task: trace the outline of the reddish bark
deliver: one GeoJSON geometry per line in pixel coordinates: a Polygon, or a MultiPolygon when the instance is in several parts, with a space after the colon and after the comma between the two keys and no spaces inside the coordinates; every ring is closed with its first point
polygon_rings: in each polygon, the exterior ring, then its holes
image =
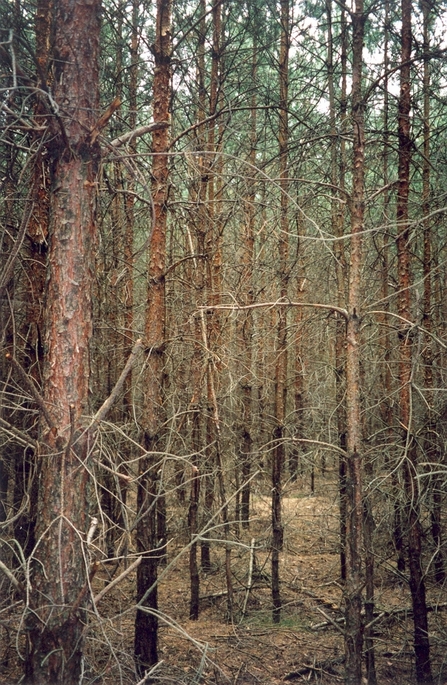
{"type": "MultiPolygon", "coordinates": [[[[136,614],[134,651],[136,667],[141,677],[157,660],[157,634],[158,630],[157,605],[157,569],[160,552],[157,548],[161,532],[156,524],[160,522],[160,496],[157,474],[157,465],[151,452],[162,448],[162,429],[164,413],[164,351],[166,322],[165,299],[165,275],[167,208],[169,169],[167,152],[169,147],[169,130],[166,126],[153,132],[152,149],[153,154],[152,177],[153,220],[149,249],[148,283],[145,331],[145,341],[148,356],[146,370],[144,403],[141,423],[144,432],[143,447],[147,455],[139,460],[138,507],[141,517],[137,526],[137,548],[144,556],[137,572],[137,600],[144,609],[138,609],[136,614]]],[[[153,117],[155,123],[169,120],[169,109],[171,97],[171,0],[157,0],[156,35],[153,49],[155,60],[155,69],[153,87],[153,117]]]]}
{"type": "Polygon", "coordinates": [[[53,97],[59,109],[52,121],[53,134],[49,151],[52,175],[50,203],[49,246],[45,317],[45,360],[43,393],[52,426],[41,424],[41,468],[36,538],[38,542],[33,554],[31,612],[28,617],[31,650],[26,662],[26,677],[36,685],[71,685],[80,682],[84,612],[88,571],[82,535],[87,531],[89,506],[88,465],[92,439],[83,417],[88,411],[89,375],[89,344],[92,329],[91,312],[91,292],[96,235],[95,212],[99,147],[89,140],[98,112],[98,66],[100,15],[100,1],[72,3],[61,0],[55,4],[53,97]]]}

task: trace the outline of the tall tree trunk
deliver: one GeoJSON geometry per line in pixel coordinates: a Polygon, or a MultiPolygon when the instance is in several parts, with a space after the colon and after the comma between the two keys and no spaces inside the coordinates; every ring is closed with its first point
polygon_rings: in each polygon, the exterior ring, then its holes
{"type": "MultiPolygon", "coordinates": [[[[127,192],[125,204],[124,258],[126,273],[124,281],[124,324],[125,330],[124,337],[125,341],[124,349],[126,358],[130,346],[126,340],[130,340],[133,327],[133,310],[134,300],[133,265],[134,257],[133,253],[134,237],[134,186],[133,179],[129,177],[127,183],[127,192]]],[[[129,130],[135,130],[137,122],[138,61],[139,57],[139,20],[138,13],[139,5],[138,0],[132,0],[132,22],[130,55],[131,63],[129,73],[129,130]]],[[[132,376],[130,372],[125,383],[124,406],[124,412],[129,416],[132,411],[132,376]]],[[[137,153],[137,142],[134,138],[129,144],[129,148],[132,155],[137,153]]]]}
{"type": "Polygon", "coordinates": [[[88,530],[90,457],[93,439],[84,418],[88,411],[89,375],[89,344],[92,328],[92,302],[93,262],[96,244],[96,227],[95,218],[99,148],[90,135],[98,115],[100,0],[72,4],[66,0],[57,0],[54,10],[54,74],[53,97],[60,111],[52,120],[52,137],[47,149],[51,160],[52,180],[50,200],[48,271],[45,313],[45,360],[43,389],[46,412],[41,421],[40,444],[41,465],[36,538],[38,542],[33,554],[30,608],[27,618],[31,649],[25,663],[27,681],[36,685],[77,685],[81,679],[83,638],[86,617],[84,612],[88,574],[87,557],[81,534],[88,530]]]}
{"type": "MultiPolygon", "coordinates": [[[[385,232],[383,237],[382,250],[382,267],[381,271],[382,285],[382,297],[384,314],[380,316],[379,322],[383,327],[384,367],[382,378],[384,397],[381,410],[387,438],[390,445],[394,445],[393,410],[392,394],[393,390],[391,369],[392,355],[392,343],[387,313],[390,307],[389,300],[389,254],[391,239],[390,233],[385,232]]],[[[389,109],[389,78],[390,58],[389,54],[390,10],[389,1],[386,0],[384,11],[384,70],[383,143],[383,184],[385,189],[383,195],[383,211],[384,221],[388,221],[390,209],[388,185],[389,181],[390,138],[389,109]]],[[[402,528],[402,513],[401,502],[398,495],[400,489],[399,478],[395,468],[393,468],[391,474],[394,498],[393,538],[397,554],[397,569],[402,573],[405,569],[405,563],[402,528]]],[[[385,463],[389,462],[390,458],[389,449],[385,453],[385,463]]]]}
{"type": "MultiPolygon", "coordinates": [[[[32,208],[27,227],[27,277],[24,283],[23,299],[26,303],[26,315],[19,330],[19,339],[24,341],[24,348],[15,352],[24,369],[33,378],[38,388],[41,384],[43,353],[43,326],[42,317],[46,270],[48,229],[49,219],[49,194],[50,180],[48,155],[44,146],[39,146],[34,156],[31,183],[32,187],[31,196],[32,208]]],[[[37,488],[37,460],[33,450],[29,448],[25,450],[20,449],[15,459],[14,506],[23,512],[14,522],[14,535],[27,559],[35,543],[35,527],[37,488]]],[[[42,92],[51,85],[50,64],[50,42],[53,0],[41,0],[37,4],[35,18],[36,50],[36,58],[38,65],[38,84],[42,91],[37,93],[33,109],[35,118],[42,125],[47,119],[47,108],[42,92]]],[[[38,438],[36,425],[28,426],[29,418],[25,413],[25,427],[33,439],[38,438]]],[[[37,142],[41,136],[40,132],[33,135],[37,142]]]]}
{"type": "MultiPolygon", "coordinates": [[[[167,153],[169,146],[169,130],[165,127],[153,132],[152,150],[153,154],[152,177],[153,216],[149,250],[148,283],[145,331],[145,342],[148,356],[146,369],[144,402],[142,418],[143,444],[146,455],[139,460],[138,503],[139,521],[137,527],[137,547],[143,558],[137,572],[137,601],[140,607],[136,613],[134,649],[136,667],[140,678],[158,659],[157,643],[158,625],[157,568],[160,554],[157,524],[157,512],[160,486],[156,458],[150,453],[163,448],[164,397],[165,331],[166,327],[165,304],[165,279],[167,208],[169,176],[169,159],[167,153]]],[[[166,122],[170,119],[172,38],[171,33],[171,0],[157,0],[156,33],[153,48],[155,67],[153,87],[153,122],[166,122]]]]}
{"type": "MultiPolygon", "coordinates": [[[[367,497],[364,501],[364,536],[365,558],[365,629],[364,634],[366,667],[367,685],[377,685],[377,679],[375,663],[375,653],[373,635],[373,628],[368,626],[373,622],[375,602],[374,597],[374,570],[375,566],[374,561],[375,557],[373,543],[374,521],[371,500],[367,497]]],[[[365,467],[370,481],[373,475],[373,464],[371,460],[367,460],[365,467]]]]}
{"type": "MultiPolygon", "coordinates": [[[[331,181],[332,187],[331,217],[332,229],[337,237],[342,238],[344,231],[344,213],[345,197],[343,192],[345,185],[345,145],[342,137],[339,152],[338,145],[339,136],[337,128],[333,54],[332,13],[332,0],[326,0],[326,11],[328,22],[328,32],[327,51],[329,106],[331,137],[331,181]],[[340,196],[335,190],[340,187],[340,196]]],[[[335,350],[336,415],[339,444],[342,450],[346,451],[346,386],[345,321],[340,315],[336,315],[335,350]]],[[[346,577],[346,457],[340,453],[339,458],[339,497],[340,519],[340,574],[343,581],[346,577]]],[[[337,240],[334,245],[337,292],[337,305],[341,308],[345,307],[345,299],[347,275],[347,268],[343,240],[337,240]]],[[[342,56],[341,124],[344,129],[346,122],[346,55],[347,51],[346,38],[347,28],[343,9],[342,12],[341,26],[342,56]]]]}
{"type": "Polygon", "coordinates": [[[362,554],[363,532],[362,471],[362,444],[360,386],[360,296],[362,261],[362,234],[364,223],[364,177],[365,155],[364,126],[364,103],[362,97],[362,82],[364,25],[366,17],[363,11],[363,0],[355,0],[355,11],[352,15],[353,42],[352,95],[353,146],[353,165],[352,172],[353,182],[351,200],[351,245],[348,302],[348,317],[346,335],[346,392],[347,454],[346,521],[346,579],[344,596],[345,602],[345,652],[346,660],[345,685],[361,685],[361,676],[363,632],[362,611],[362,554]]]}
{"type": "MultiPolygon", "coordinates": [[[[339,315],[336,321],[336,386],[337,424],[339,443],[342,450],[346,451],[347,447],[346,406],[346,364],[345,341],[345,323],[339,315]]],[[[340,453],[338,462],[339,472],[340,526],[340,573],[342,581],[346,579],[346,457],[340,453]]],[[[347,117],[347,75],[348,29],[345,10],[341,10],[341,61],[342,75],[340,113],[342,132],[346,131],[347,117]]],[[[345,306],[347,287],[347,268],[344,244],[343,239],[335,243],[337,290],[337,301],[340,308],[345,306]]],[[[344,134],[340,141],[339,180],[340,190],[344,195],[345,185],[346,163],[346,147],[344,134]]],[[[337,225],[337,234],[341,239],[344,232],[345,214],[344,205],[345,196],[340,206],[337,225]]]]}
{"type": "MultiPolygon", "coordinates": [[[[208,125],[207,156],[206,160],[208,177],[207,182],[206,242],[205,246],[206,256],[206,285],[207,303],[212,306],[219,304],[221,296],[221,271],[222,249],[218,212],[220,155],[216,141],[216,126],[214,118],[218,107],[221,72],[222,0],[213,0],[212,7],[212,30],[213,28],[211,63],[209,109],[208,115],[211,119],[208,125]]],[[[214,499],[214,474],[219,476],[220,434],[217,401],[218,374],[215,353],[220,341],[220,315],[218,310],[211,310],[206,319],[207,379],[207,399],[206,430],[208,471],[210,478],[205,482],[209,486],[205,496],[207,500],[206,507],[209,515],[211,511],[214,499]]]]}
{"type": "MultiPolygon", "coordinates": [[[[279,554],[283,547],[282,503],[282,475],[285,458],[284,440],[287,390],[286,391],[287,369],[287,309],[280,307],[278,313],[275,376],[275,423],[274,436],[275,444],[272,462],[272,581],[273,623],[279,623],[281,616],[281,605],[279,567],[279,554]]],[[[279,113],[279,153],[280,219],[280,226],[278,246],[279,252],[279,266],[280,298],[286,298],[288,287],[288,233],[289,229],[288,218],[288,198],[289,188],[288,165],[288,81],[289,77],[288,69],[290,38],[290,15],[289,0],[280,0],[280,21],[281,27],[279,61],[279,88],[280,92],[279,113]]]]}
{"type": "MultiPolygon", "coordinates": [[[[431,207],[430,177],[431,173],[430,146],[430,91],[431,81],[429,55],[430,43],[430,31],[432,20],[431,11],[432,5],[425,0],[421,2],[423,13],[423,48],[424,52],[423,97],[424,101],[423,116],[423,174],[422,201],[424,243],[423,262],[424,284],[423,311],[423,326],[428,333],[425,337],[423,352],[425,389],[428,409],[425,425],[425,447],[424,451],[428,461],[433,462],[435,471],[439,471],[439,463],[441,459],[441,452],[436,427],[436,422],[433,387],[436,387],[433,347],[434,343],[430,335],[433,326],[432,317],[432,268],[433,270],[431,220],[429,216],[431,207]]],[[[436,582],[441,586],[445,580],[444,557],[442,550],[442,525],[441,521],[442,507],[442,487],[441,474],[437,473],[431,477],[430,486],[430,503],[431,529],[435,550],[433,562],[436,582]]]]}
{"type": "MultiPolygon", "coordinates": [[[[241,336],[241,351],[243,368],[245,372],[240,381],[242,400],[241,442],[242,464],[241,472],[242,482],[240,517],[243,528],[248,529],[250,514],[250,476],[252,464],[252,387],[253,339],[253,313],[250,309],[242,315],[241,336]]],[[[256,106],[257,102],[256,90],[254,89],[251,99],[250,122],[250,143],[248,179],[248,192],[246,204],[243,267],[242,276],[243,304],[251,305],[253,301],[253,274],[256,182],[257,112],[256,106]]],[[[253,34],[251,75],[253,83],[256,83],[258,54],[256,35],[253,34]]]]}
{"type": "Polygon", "coordinates": [[[410,129],[411,87],[410,79],[411,75],[410,63],[412,44],[412,31],[411,24],[412,4],[411,0],[402,0],[401,58],[398,126],[399,150],[397,213],[397,228],[398,282],[399,286],[398,303],[398,312],[403,321],[399,331],[399,371],[400,393],[399,399],[400,423],[403,428],[402,443],[404,457],[405,519],[409,560],[410,586],[413,607],[414,639],[416,674],[418,685],[430,685],[433,681],[431,670],[425,585],[422,566],[422,534],[420,516],[419,489],[417,475],[417,448],[411,423],[411,403],[412,353],[413,343],[410,323],[411,317],[411,267],[409,214],[408,207],[410,183],[411,142],[410,129]]]}

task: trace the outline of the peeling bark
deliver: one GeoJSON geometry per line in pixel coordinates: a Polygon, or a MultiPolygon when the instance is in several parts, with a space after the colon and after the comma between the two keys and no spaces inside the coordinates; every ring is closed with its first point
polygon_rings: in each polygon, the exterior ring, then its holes
{"type": "Polygon", "coordinates": [[[35,685],[71,685],[79,682],[82,665],[82,650],[88,570],[83,537],[89,526],[89,460],[94,436],[85,428],[84,417],[88,412],[90,364],[89,346],[92,330],[92,302],[93,262],[96,245],[96,184],[99,160],[99,146],[90,142],[89,135],[98,113],[100,1],[72,3],[62,0],[55,4],[54,50],[55,66],[53,94],[58,110],[51,123],[53,136],[48,146],[52,178],[50,194],[48,270],[46,286],[43,395],[52,425],[51,429],[41,419],[39,499],[36,532],[37,543],[31,561],[31,611],[27,618],[30,640],[30,650],[25,666],[27,680],[35,685]]]}

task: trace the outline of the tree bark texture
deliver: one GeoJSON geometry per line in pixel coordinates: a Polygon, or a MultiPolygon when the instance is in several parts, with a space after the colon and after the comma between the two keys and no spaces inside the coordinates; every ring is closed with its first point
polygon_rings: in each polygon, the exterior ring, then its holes
{"type": "MultiPolygon", "coordinates": [[[[157,590],[158,543],[164,532],[157,529],[159,501],[161,494],[156,461],[152,453],[162,448],[162,430],[164,415],[164,356],[166,320],[165,293],[166,233],[169,172],[167,151],[169,147],[169,131],[167,127],[154,131],[152,145],[153,160],[152,169],[152,191],[153,207],[152,228],[149,245],[148,285],[145,330],[145,342],[148,355],[146,369],[143,413],[141,421],[144,434],[143,445],[147,455],[139,460],[138,509],[140,518],[137,527],[137,548],[144,556],[137,572],[137,602],[147,608],[136,610],[134,649],[136,667],[140,677],[144,676],[145,671],[157,662],[158,605],[157,590]]],[[[172,38],[171,33],[172,0],[157,0],[156,33],[153,49],[155,64],[153,88],[153,117],[155,123],[170,120],[172,38]]]]}
{"type": "MultiPolygon", "coordinates": [[[[253,312],[249,310],[243,315],[241,327],[241,356],[244,361],[245,373],[240,382],[240,387],[242,407],[241,446],[241,456],[242,466],[241,471],[242,483],[240,517],[243,528],[249,529],[250,507],[250,493],[251,489],[250,476],[252,465],[252,449],[253,443],[252,430],[252,385],[253,341],[253,312]]],[[[257,135],[256,129],[257,123],[256,90],[252,91],[250,117],[249,186],[245,213],[244,250],[243,254],[242,275],[243,303],[250,305],[253,301],[254,232],[255,228],[255,174],[257,135]]],[[[251,76],[255,84],[257,75],[257,45],[256,36],[253,36],[251,76]]]]}
{"type": "Polygon", "coordinates": [[[362,554],[363,532],[362,475],[362,443],[360,387],[360,294],[362,259],[362,233],[364,221],[364,166],[365,162],[364,119],[364,104],[362,98],[362,80],[364,25],[363,0],[356,0],[355,11],[352,15],[353,45],[352,103],[353,137],[353,181],[351,203],[351,245],[348,302],[348,316],[346,332],[346,410],[347,444],[346,501],[346,559],[345,606],[345,681],[346,685],[360,685],[361,679],[363,631],[362,610],[362,554]]]}
{"type": "MultiPolygon", "coordinates": [[[[279,554],[283,547],[283,530],[281,506],[282,491],[282,475],[285,459],[284,437],[287,391],[286,381],[287,377],[287,310],[281,307],[278,312],[276,361],[275,370],[275,426],[274,433],[275,445],[272,466],[272,583],[273,623],[279,623],[281,614],[280,582],[279,577],[279,554]]],[[[279,113],[279,141],[280,211],[279,264],[280,298],[286,298],[288,282],[288,252],[289,248],[288,233],[288,195],[289,187],[288,164],[288,71],[290,39],[290,10],[288,0],[280,0],[280,20],[281,26],[279,60],[279,88],[280,92],[279,113]]]]}
{"type": "Polygon", "coordinates": [[[191,489],[188,516],[188,523],[192,542],[190,547],[189,558],[190,580],[190,610],[189,614],[190,620],[198,620],[199,614],[199,595],[200,585],[199,570],[197,560],[197,541],[194,539],[198,532],[198,509],[200,489],[200,474],[196,466],[192,466],[191,489]]]}
{"type": "MultiPolygon", "coordinates": [[[[330,124],[331,128],[331,183],[335,189],[338,185],[343,192],[345,185],[345,145],[342,137],[339,151],[334,74],[333,43],[332,0],[326,0],[326,12],[328,24],[327,58],[330,124]]],[[[335,348],[335,376],[338,440],[342,450],[346,451],[346,402],[345,397],[346,379],[345,328],[345,321],[340,315],[336,315],[335,348]]],[[[346,456],[339,454],[339,498],[340,520],[340,574],[343,581],[346,576],[346,456]]],[[[345,297],[347,281],[347,268],[344,250],[343,239],[336,241],[334,247],[337,290],[337,305],[341,308],[345,307],[345,297]]],[[[336,236],[342,238],[344,231],[344,192],[338,199],[335,194],[331,203],[331,216],[332,228],[336,236]]],[[[344,127],[346,116],[346,21],[343,15],[341,32],[342,46],[342,70],[341,115],[341,126],[344,127]]]]}
{"type": "MultiPolygon", "coordinates": [[[[422,202],[424,243],[423,262],[424,284],[423,311],[423,324],[426,331],[430,334],[433,328],[433,319],[432,274],[433,266],[432,243],[432,220],[429,216],[431,208],[431,191],[430,182],[431,174],[430,143],[431,130],[430,121],[430,98],[431,78],[429,57],[430,41],[430,28],[433,21],[432,5],[428,2],[423,2],[423,39],[424,61],[423,84],[424,106],[423,129],[423,141],[422,202]]],[[[439,464],[443,458],[436,427],[436,420],[434,408],[434,388],[440,380],[434,357],[434,344],[430,335],[426,335],[423,348],[424,378],[428,408],[424,439],[424,453],[433,464],[439,464]]],[[[431,529],[435,551],[433,563],[436,583],[443,585],[446,576],[444,565],[442,522],[442,485],[440,473],[430,478],[430,503],[431,529]]],[[[434,466],[436,472],[439,468],[434,466]]]]}
{"type": "Polygon", "coordinates": [[[79,682],[82,666],[83,633],[85,624],[85,590],[89,571],[84,540],[89,524],[89,462],[93,440],[84,418],[88,411],[89,377],[89,343],[92,331],[92,311],[91,292],[96,241],[96,205],[99,147],[89,139],[98,115],[98,61],[101,4],[99,0],[73,3],[59,0],[54,4],[54,72],[53,97],[58,109],[51,122],[52,134],[48,148],[52,179],[50,194],[48,271],[44,317],[45,332],[43,393],[49,419],[41,418],[39,492],[36,532],[37,543],[30,561],[32,590],[27,621],[30,639],[30,650],[25,666],[27,681],[37,685],[71,685],[79,682]]]}
{"type": "MultiPolygon", "coordinates": [[[[404,453],[405,519],[408,546],[410,585],[413,607],[415,664],[418,685],[430,685],[433,681],[431,670],[427,612],[422,561],[419,491],[417,476],[417,455],[415,439],[412,434],[411,417],[412,394],[411,389],[413,340],[410,324],[402,322],[399,332],[399,375],[400,391],[399,402],[402,431],[402,445],[404,453]]],[[[401,5],[402,18],[400,88],[398,118],[399,162],[398,166],[397,229],[398,282],[399,286],[398,303],[398,314],[408,323],[411,319],[411,266],[409,212],[410,170],[412,142],[410,117],[411,101],[411,69],[410,62],[412,46],[412,28],[411,24],[412,4],[411,0],[402,0],[401,5]]]]}

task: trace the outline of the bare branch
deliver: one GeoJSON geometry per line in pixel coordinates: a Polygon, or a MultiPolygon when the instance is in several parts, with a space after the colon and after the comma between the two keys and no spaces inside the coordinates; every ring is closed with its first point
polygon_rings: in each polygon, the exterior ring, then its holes
{"type": "Polygon", "coordinates": [[[104,402],[93,418],[92,425],[96,425],[105,418],[120,391],[121,390],[125,380],[132,368],[139,352],[143,348],[142,339],[138,339],[134,346],[123,370],[109,396],[104,402]]]}
{"type": "Polygon", "coordinates": [[[38,443],[22,431],[18,429],[2,418],[0,416],[0,428],[2,428],[5,433],[9,434],[16,439],[26,447],[32,447],[33,449],[37,449],[38,443]]]}
{"type": "Polygon", "coordinates": [[[246,310],[263,308],[286,307],[304,307],[320,309],[338,313],[346,319],[348,319],[348,314],[346,310],[335,305],[315,303],[286,301],[278,300],[279,301],[258,303],[246,305],[233,304],[225,305],[211,305],[200,307],[198,311],[217,310],[242,311],[246,310]]]}
{"type": "Polygon", "coordinates": [[[39,393],[34,384],[34,383],[15,358],[10,353],[6,353],[6,357],[13,365],[28,388],[36,403],[40,408],[49,428],[56,430],[55,425],[52,420],[44,400],[39,393]]]}
{"type": "Polygon", "coordinates": [[[121,100],[119,97],[115,97],[113,101],[109,105],[103,114],[100,116],[92,130],[90,136],[90,144],[93,144],[96,140],[101,131],[107,124],[110,119],[113,115],[115,111],[119,108],[121,104],[121,100]]]}
{"type": "Polygon", "coordinates": [[[0,559],[0,570],[7,576],[10,581],[14,586],[21,594],[25,599],[26,595],[25,589],[21,583],[16,579],[14,575],[0,559]]]}
{"type": "Polygon", "coordinates": [[[165,128],[169,126],[170,122],[164,121],[166,122],[158,122],[143,126],[128,132],[120,136],[109,143],[113,148],[117,148],[129,143],[136,138],[151,132],[165,128]]]}
{"type": "Polygon", "coordinates": [[[112,581],[101,591],[93,598],[94,605],[96,606],[106,593],[108,592],[139,566],[143,558],[140,556],[126,569],[116,578],[112,581]]]}
{"type": "Polygon", "coordinates": [[[23,242],[31,215],[35,204],[31,200],[31,195],[33,191],[33,187],[32,184],[30,190],[26,199],[26,203],[20,226],[18,232],[18,234],[8,258],[0,278],[0,292],[7,286],[12,275],[13,267],[23,242]]]}

